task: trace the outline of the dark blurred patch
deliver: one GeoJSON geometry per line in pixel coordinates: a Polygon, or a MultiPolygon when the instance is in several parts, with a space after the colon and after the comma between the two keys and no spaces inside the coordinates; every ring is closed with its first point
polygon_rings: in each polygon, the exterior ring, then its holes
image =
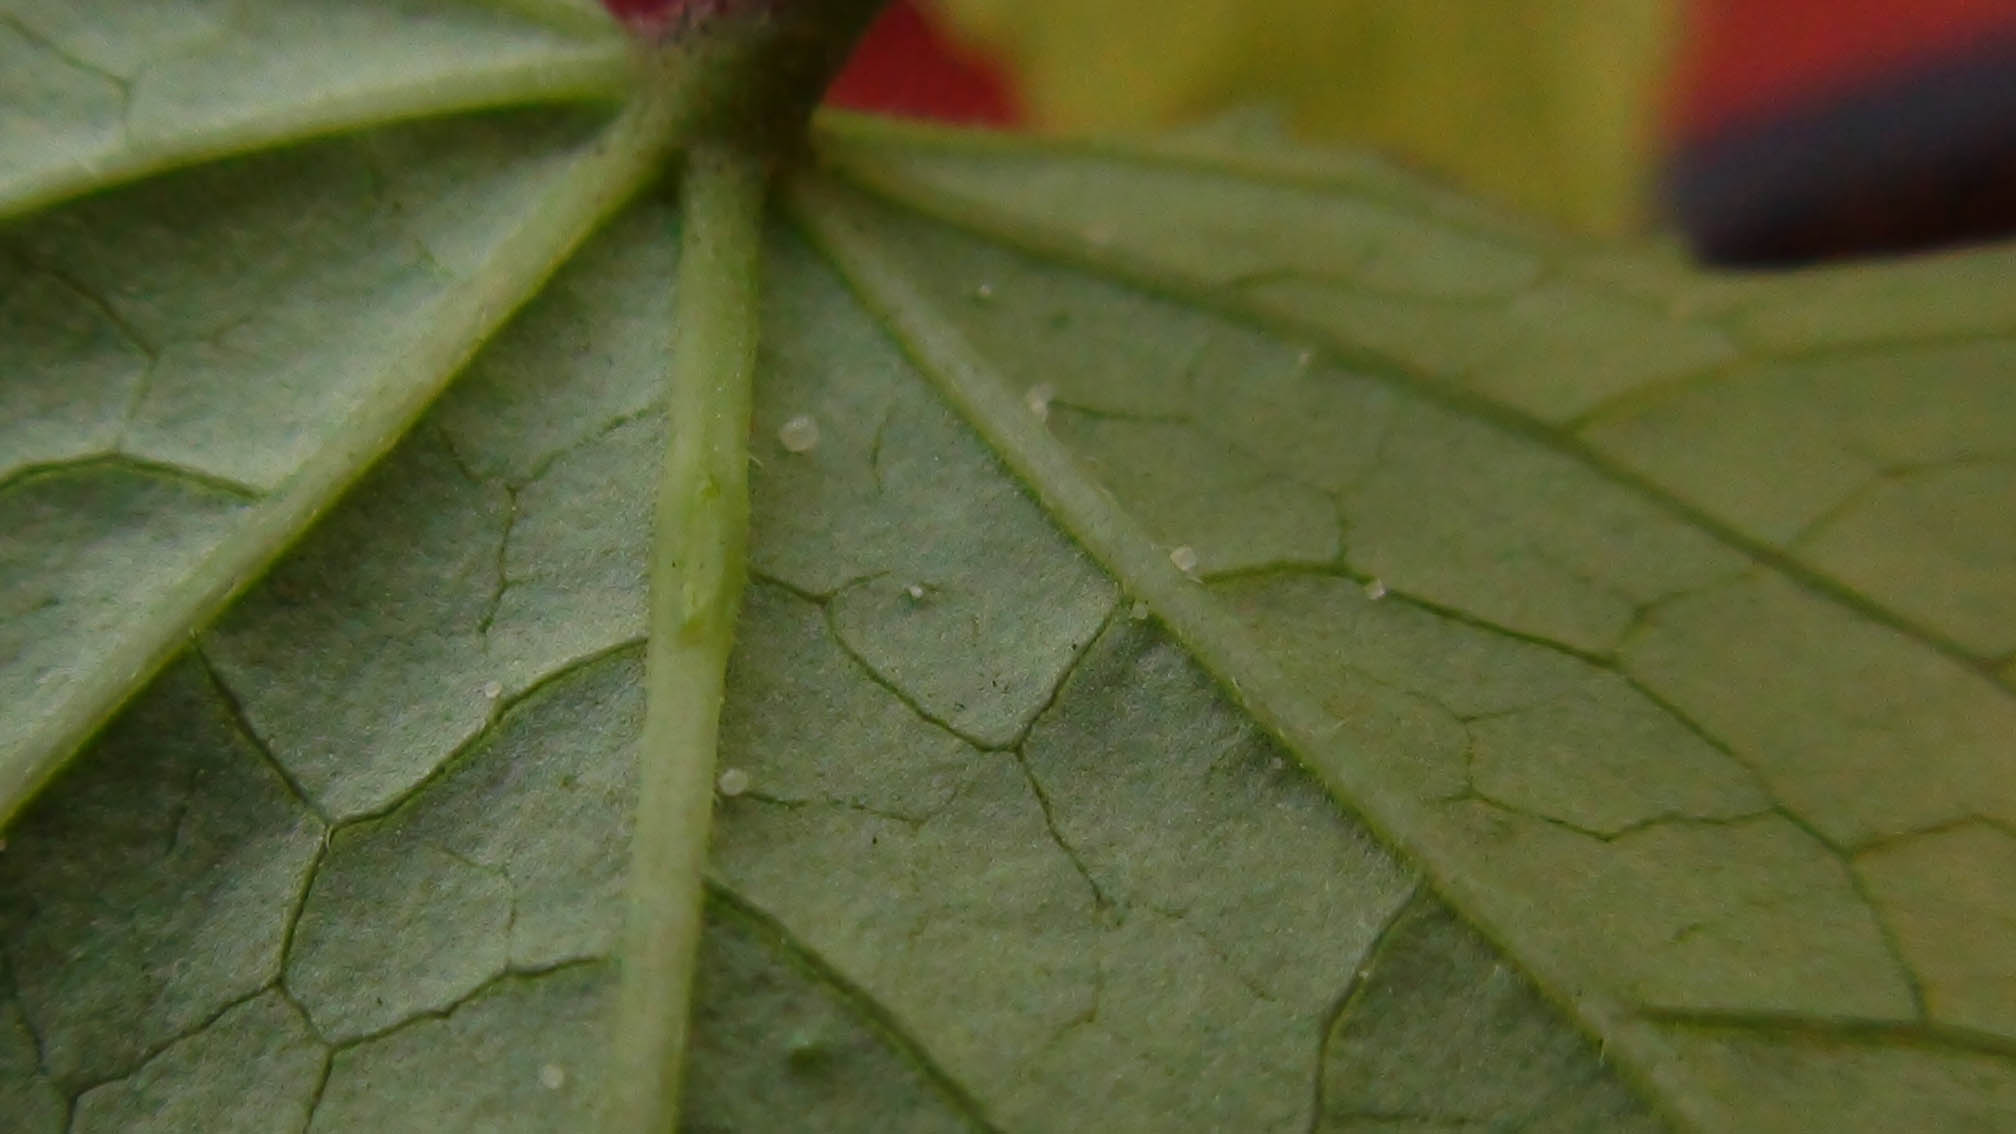
{"type": "Polygon", "coordinates": [[[2006,236],[2016,231],[2016,5],[2010,5],[2010,32],[1954,50],[1922,55],[1909,64],[1859,76],[1822,94],[1778,101],[1697,133],[1679,146],[1666,178],[1667,194],[1681,227],[1703,260],[1729,266],[1789,266],[1833,258],[1914,251],[2006,236]]]}

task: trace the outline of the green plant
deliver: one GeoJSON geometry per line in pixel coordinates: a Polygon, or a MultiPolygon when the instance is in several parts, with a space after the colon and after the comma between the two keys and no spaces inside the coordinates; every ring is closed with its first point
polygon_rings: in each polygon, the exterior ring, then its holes
{"type": "MultiPolygon", "coordinates": [[[[732,506],[713,524],[650,520],[669,432],[694,428],[732,453],[732,392],[674,415],[669,357],[732,375],[760,312],[750,432],[751,576],[728,679],[687,1100],[690,1129],[1984,1129],[2016,1108],[2009,248],[1755,279],[1705,276],[1661,246],[1564,241],[1361,157],[1299,148],[1250,119],[1134,142],[1062,142],[949,133],[837,116],[790,167],[760,249],[755,174],[774,138],[761,31],[732,23],[654,57],[642,84],[599,15],[555,0],[128,4],[116,13],[13,0],[0,9],[0,1115],[12,1129],[579,1129],[599,1100],[645,1078],[607,1059],[639,735],[704,674],[646,691],[646,628],[676,644],[688,578],[736,574],[732,506]],[[679,147],[692,204],[647,187],[679,147]]],[[[692,590],[716,654],[727,590],[692,590]]]]}

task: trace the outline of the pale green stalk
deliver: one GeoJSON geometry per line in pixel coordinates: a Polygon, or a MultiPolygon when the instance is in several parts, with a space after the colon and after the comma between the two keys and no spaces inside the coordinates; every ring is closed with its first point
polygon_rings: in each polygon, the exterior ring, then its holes
{"type": "Polygon", "coordinates": [[[688,1028],[687,1007],[701,927],[703,876],[712,810],[719,714],[743,576],[748,521],[747,450],[757,338],[757,292],[764,180],[764,163],[730,146],[700,145],[689,156],[684,181],[684,231],[671,370],[671,439],[659,486],[651,572],[646,718],[640,755],[640,785],[604,1130],[626,1134],[661,1134],[676,1127],[688,1028]]]}

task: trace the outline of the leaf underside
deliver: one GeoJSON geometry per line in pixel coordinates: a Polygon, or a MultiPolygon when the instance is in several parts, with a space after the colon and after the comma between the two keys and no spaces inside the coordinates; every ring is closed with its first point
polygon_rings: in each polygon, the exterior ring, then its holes
{"type": "MultiPolygon", "coordinates": [[[[1565,243],[1362,159],[1300,151],[1241,125],[1126,146],[989,139],[836,120],[769,237],[755,445],[752,582],[731,670],[721,756],[750,786],[720,803],[687,1106],[690,1129],[956,1130],[1994,1129],[2016,1119],[2016,527],[2016,325],[2008,248],[1762,280],[1701,276],[1660,248],[1565,243]],[[787,452],[778,429],[801,413],[819,422],[816,448],[787,452]]],[[[295,110],[230,134],[282,100],[242,62],[331,33],[307,7],[157,2],[83,29],[61,4],[0,3],[0,81],[49,100],[0,99],[1,180],[0,365],[0,768],[76,683],[120,685],[134,622],[179,625],[194,641],[6,831],[0,858],[0,1128],[25,1130],[574,1129],[596,1095],[634,779],[646,559],[679,216],[662,192],[617,215],[553,280],[499,273],[496,251],[595,148],[600,110],[500,110],[362,129],[375,120],[608,93],[609,44],[479,6],[357,3],[355,28],[424,26],[456,49],[414,53],[362,32],[330,49],[373,60],[339,99],[303,81],[295,110]],[[176,597],[278,484],[324,454],[457,294],[539,292],[363,479],[213,625],[176,597]],[[180,51],[239,104],[158,132],[178,143],[109,142],[57,75],[98,74],[133,101],[180,51]],[[345,125],[356,133],[203,164],[45,208],[57,196],[345,125]]]]}

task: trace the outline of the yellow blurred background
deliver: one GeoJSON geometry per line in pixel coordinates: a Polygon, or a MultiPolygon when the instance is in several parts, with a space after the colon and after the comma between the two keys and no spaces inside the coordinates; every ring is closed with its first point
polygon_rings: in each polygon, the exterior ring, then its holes
{"type": "Polygon", "coordinates": [[[1180,122],[1231,106],[1273,104],[1312,134],[1382,148],[1518,207],[1575,228],[1609,233],[1632,227],[1645,217],[1663,81],[1678,33],[1675,0],[934,0],[957,32],[1015,69],[1027,108],[1041,127],[1080,131],[1180,122]]]}

